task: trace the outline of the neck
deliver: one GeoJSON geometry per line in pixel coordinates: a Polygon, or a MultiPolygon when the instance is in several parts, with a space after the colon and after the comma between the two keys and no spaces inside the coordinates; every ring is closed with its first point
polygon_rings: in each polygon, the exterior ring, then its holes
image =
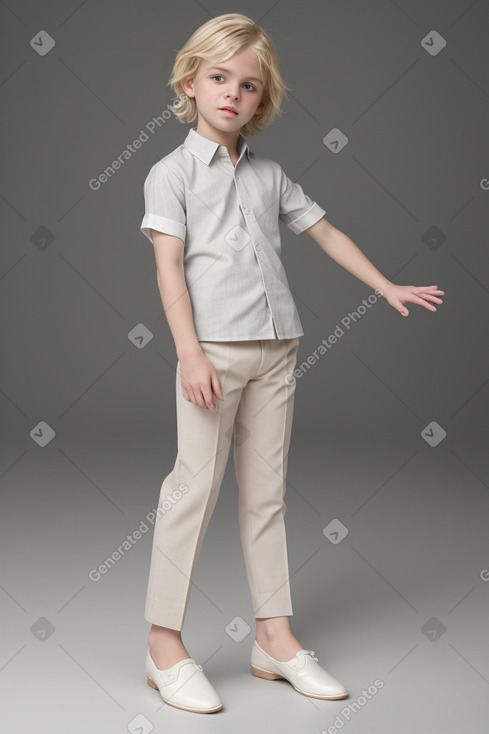
{"type": "Polygon", "coordinates": [[[224,146],[228,149],[230,156],[234,156],[238,155],[237,147],[240,134],[239,130],[227,133],[217,129],[209,125],[204,121],[199,120],[196,130],[197,133],[210,140],[224,146]]]}

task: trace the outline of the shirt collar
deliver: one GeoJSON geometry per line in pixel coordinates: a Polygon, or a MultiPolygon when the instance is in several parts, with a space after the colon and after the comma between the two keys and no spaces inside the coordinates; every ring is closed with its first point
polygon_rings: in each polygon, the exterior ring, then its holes
{"type": "MultiPolygon", "coordinates": [[[[196,128],[192,127],[189,131],[184,144],[194,155],[208,166],[218,148],[222,148],[228,151],[224,146],[203,136],[196,132],[196,128]]],[[[237,143],[238,158],[243,150],[249,160],[250,152],[249,147],[244,137],[240,132],[237,143]]]]}

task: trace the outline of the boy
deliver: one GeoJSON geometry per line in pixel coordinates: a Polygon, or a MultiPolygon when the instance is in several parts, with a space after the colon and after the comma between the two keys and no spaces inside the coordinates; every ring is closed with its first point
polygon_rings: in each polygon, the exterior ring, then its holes
{"type": "Polygon", "coordinates": [[[266,679],[286,678],[300,694],[333,701],[348,696],[346,688],[319,665],[317,657],[300,643],[290,629],[291,604],[284,520],[284,494],[295,384],[290,384],[302,329],[280,257],[279,217],[297,234],[306,231],[330,257],[385,297],[403,316],[408,316],[407,301],[435,311],[443,292],[436,287],[396,286],[381,274],[349,238],[324,219],[325,211],[286,176],[278,163],[253,155],[244,138],[267,127],[279,111],[285,92],[272,39],[247,16],[226,13],[201,26],[178,53],[170,82],[180,98],[173,110],[180,121],[188,123],[198,117],[197,127],[190,130],[184,143],[153,166],[145,182],[146,211],[140,228],[154,246],[160,293],[178,356],[176,383],[177,397],[178,453],[175,466],[162,485],[160,498],[173,494],[171,509],[158,517],[155,526],[145,617],[152,624],[146,661],[147,680],[170,705],[206,714],[222,709],[221,699],[183,644],[181,634],[192,580],[206,529],[216,503],[235,427],[234,458],[238,483],[240,532],[256,623],[251,661],[253,674],[266,679]]]}

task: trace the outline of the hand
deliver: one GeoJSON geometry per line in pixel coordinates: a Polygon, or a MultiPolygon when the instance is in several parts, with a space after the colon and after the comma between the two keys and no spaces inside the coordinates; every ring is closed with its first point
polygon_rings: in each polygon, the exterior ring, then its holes
{"type": "Polygon", "coordinates": [[[392,284],[384,287],[382,294],[391,306],[400,312],[402,316],[408,316],[410,311],[402,304],[409,302],[423,306],[431,311],[437,311],[436,307],[429,302],[432,301],[440,304],[444,301],[437,296],[445,295],[444,291],[438,289],[437,285],[414,287],[416,286],[404,286],[392,284]]]}
{"type": "Polygon", "coordinates": [[[218,410],[213,398],[213,393],[221,400],[223,400],[221,387],[216,370],[214,366],[201,350],[195,354],[186,355],[180,358],[180,379],[182,391],[184,399],[193,403],[198,406],[214,412],[218,410]]]}

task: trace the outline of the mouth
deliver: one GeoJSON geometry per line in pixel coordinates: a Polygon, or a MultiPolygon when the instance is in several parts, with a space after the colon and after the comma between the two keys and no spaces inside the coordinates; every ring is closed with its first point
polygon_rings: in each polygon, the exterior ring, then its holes
{"type": "Polygon", "coordinates": [[[231,115],[236,116],[238,115],[238,113],[234,108],[228,107],[222,107],[224,108],[219,108],[219,110],[227,113],[231,115]]]}

